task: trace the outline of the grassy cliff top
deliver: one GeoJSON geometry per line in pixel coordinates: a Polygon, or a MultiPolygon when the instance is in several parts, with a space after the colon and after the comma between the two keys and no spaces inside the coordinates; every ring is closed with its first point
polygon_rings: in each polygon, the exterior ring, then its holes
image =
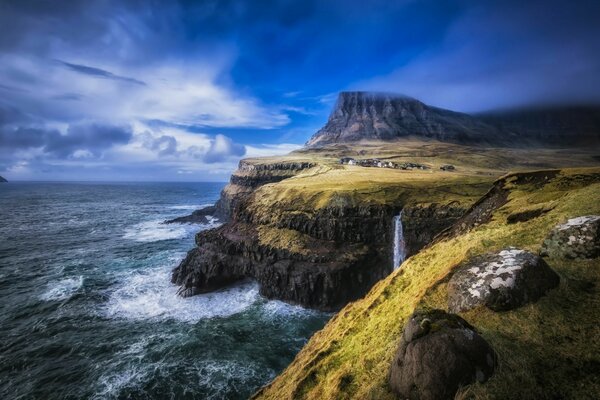
{"type": "Polygon", "coordinates": [[[249,164],[262,164],[302,161],[314,163],[315,167],[303,171],[291,178],[259,188],[250,207],[254,207],[256,212],[271,212],[272,208],[301,211],[309,211],[329,206],[371,204],[385,204],[399,206],[406,204],[447,203],[456,202],[462,205],[469,205],[483,194],[494,180],[512,170],[530,170],[548,168],[599,165],[600,160],[594,150],[528,149],[486,148],[470,147],[433,141],[413,140],[404,140],[393,142],[362,142],[354,144],[339,144],[316,149],[303,149],[286,156],[244,160],[249,164]],[[400,163],[410,162],[427,165],[429,170],[406,170],[340,165],[340,157],[353,157],[357,159],[375,158],[400,163]],[[439,170],[443,164],[453,164],[457,169],[450,172],[439,170]]]}
{"type": "MultiPolygon", "coordinates": [[[[565,169],[546,182],[521,182],[515,175],[504,178],[501,183],[509,192],[507,204],[494,211],[491,221],[462,234],[435,243],[407,260],[403,267],[378,283],[365,298],[348,305],[331,320],[322,331],[315,334],[289,367],[256,396],[260,399],[395,399],[387,386],[387,376],[405,321],[416,308],[446,308],[446,285],[454,267],[471,256],[512,246],[538,252],[543,239],[554,226],[572,217],[600,213],[600,168],[565,169]],[[513,224],[507,224],[507,216],[528,208],[542,208],[550,210],[539,217],[513,224]]],[[[471,385],[458,394],[459,398],[491,399],[496,398],[571,398],[576,399],[597,398],[600,391],[597,369],[600,364],[600,327],[596,321],[600,311],[599,267],[598,260],[578,261],[547,259],[548,264],[561,276],[561,285],[535,303],[507,312],[494,312],[486,308],[480,308],[461,314],[467,321],[475,326],[499,355],[499,368],[488,383],[471,385]]]]}

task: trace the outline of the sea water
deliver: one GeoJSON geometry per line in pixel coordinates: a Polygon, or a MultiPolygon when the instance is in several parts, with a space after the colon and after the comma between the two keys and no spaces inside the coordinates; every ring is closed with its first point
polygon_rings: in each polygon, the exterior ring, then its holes
{"type": "Polygon", "coordinates": [[[176,295],[177,287],[170,283],[170,272],[194,245],[194,233],[217,226],[215,221],[208,224],[162,224],[164,220],[183,215],[216,201],[224,184],[209,183],[9,183],[0,186],[0,398],[78,399],[83,398],[148,398],[245,399],[286,367],[312,334],[323,326],[330,315],[262,298],[255,282],[249,281],[212,293],[184,299],[176,295]]]}

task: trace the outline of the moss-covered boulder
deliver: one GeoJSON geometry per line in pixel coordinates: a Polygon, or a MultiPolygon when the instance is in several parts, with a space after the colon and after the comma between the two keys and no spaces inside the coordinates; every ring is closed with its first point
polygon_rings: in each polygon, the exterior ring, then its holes
{"type": "Polygon", "coordinates": [[[471,325],[457,315],[440,310],[415,312],[410,318],[404,329],[400,344],[390,369],[389,378],[390,387],[402,398],[408,398],[416,400],[434,400],[453,399],[459,388],[477,381],[484,382],[493,374],[496,364],[496,357],[492,348],[475,330],[471,325]]]}
{"type": "Polygon", "coordinates": [[[552,230],[543,243],[540,255],[558,258],[579,259],[586,259],[600,257],[600,215],[589,215],[569,219],[566,223],[558,225],[552,230]]]}
{"type": "Polygon", "coordinates": [[[557,286],[559,282],[559,277],[541,257],[527,251],[511,247],[498,252],[472,258],[457,268],[448,285],[448,307],[451,312],[461,312],[483,305],[495,311],[502,311],[517,308],[527,303],[536,301],[549,290],[557,286]]]}

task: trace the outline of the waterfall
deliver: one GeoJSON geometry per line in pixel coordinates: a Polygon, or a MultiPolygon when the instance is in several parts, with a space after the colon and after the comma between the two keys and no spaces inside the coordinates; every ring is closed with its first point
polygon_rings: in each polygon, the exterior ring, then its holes
{"type": "Polygon", "coordinates": [[[402,221],[402,211],[400,214],[394,217],[393,221],[394,229],[393,252],[393,268],[394,270],[398,268],[406,258],[405,240],[404,239],[402,221]]]}

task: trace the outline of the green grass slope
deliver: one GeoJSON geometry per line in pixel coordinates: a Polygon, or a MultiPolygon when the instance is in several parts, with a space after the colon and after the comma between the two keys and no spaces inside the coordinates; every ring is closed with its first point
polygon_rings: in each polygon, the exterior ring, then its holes
{"type": "MultiPolygon", "coordinates": [[[[403,267],[378,283],[365,298],[348,305],[329,322],[324,329],[315,334],[289,367],[256,395],[256,399],[395,399],[387,385],[387,376],[405,321],[416,308],[446,308],[446,284],[454,268],[470,256],[514,246],[538,252],[543,239],[554,226],[572,217],[600,213],[600,168],[562,169],[555,177],[543,182],[525,182],[516,175],[507,175],[497,183],[508,190],[508,202],[494,211],[491,220],[472,229],[438,241],[407,260],[403,267]],[[514,213],[538,208],[550,211],[528,221],[508,224],[506,219],[514,213]]],[[[495,399],[591,399],[600,397],[600,327],[597,320],[600,313],[600,260],[576,261],[547,259],[548,264],[561,276],[561,284],[537,302],[512,311],[497,313],[482,307],[460,315],[475,326],[499,355],[499,368],[487,383],[468,386],[458,394],[458,398],[495,399]]]]}

